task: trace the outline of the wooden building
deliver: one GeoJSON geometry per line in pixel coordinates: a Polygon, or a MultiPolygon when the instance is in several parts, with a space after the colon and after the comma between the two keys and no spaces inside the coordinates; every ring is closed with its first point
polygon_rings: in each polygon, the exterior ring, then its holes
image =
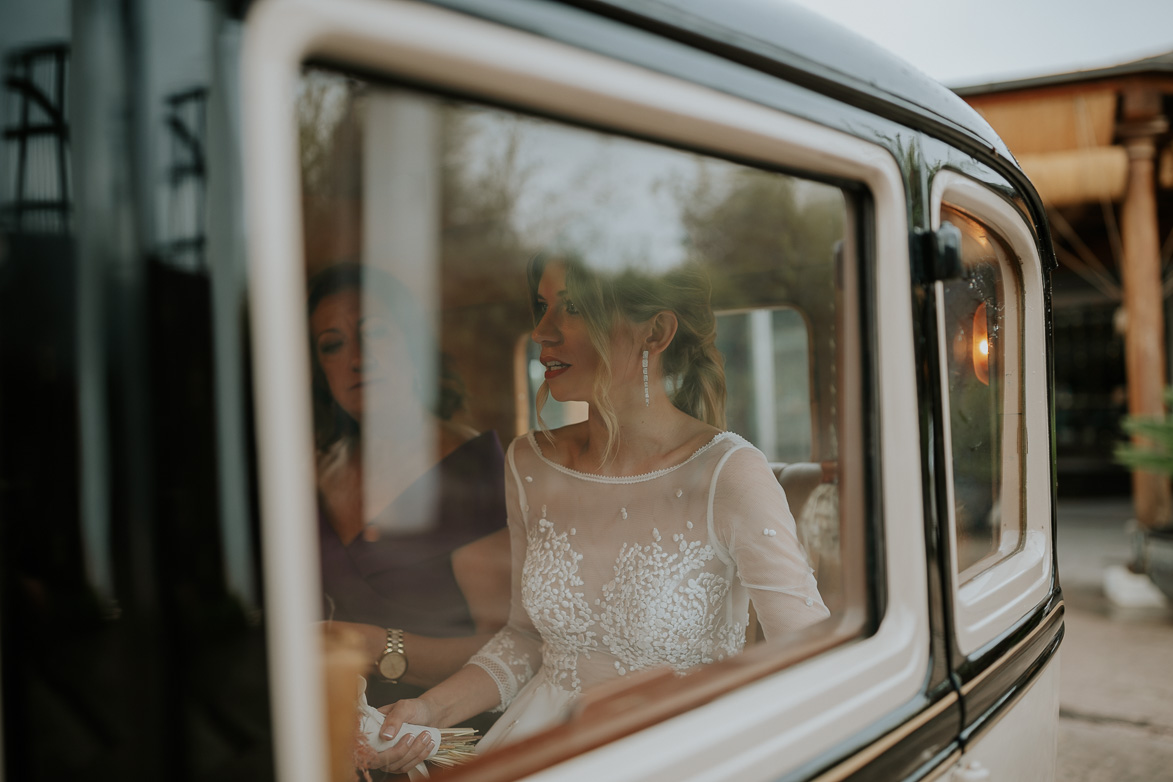
{"type": "Polygon", "coordinates": [[[1131,476],[1113,463],[1112,451],[1121,438],[1120,422],[1124,414],[1159,415],[1164,411],[1163,392],[1169,382],[1170,298],[1173,288],[1173,146],[1170,120],[1173,116],[1173,56],[1172,52],[1112,67],[961,88],[955,91],[986,117],[1019,160],[1047,206],[1060,267],[1054,276],[1057,442],[1060,495],[1132,491],[1138,520],[1148,528],[1173,521],[1168,480],[1140,472],[1131,476]]]}

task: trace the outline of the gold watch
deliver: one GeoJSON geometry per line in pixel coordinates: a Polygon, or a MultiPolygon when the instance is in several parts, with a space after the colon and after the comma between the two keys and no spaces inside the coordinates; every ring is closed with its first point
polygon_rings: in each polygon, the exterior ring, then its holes
{"type": "Polygon", "coordinates": [[[408,667],[408,662],[404,645],[404,632],[399,629],[388,628],[385,649],[376,662],[376,670],[382,678],[392,683],[396,683],[406,674],[408,667]]]}

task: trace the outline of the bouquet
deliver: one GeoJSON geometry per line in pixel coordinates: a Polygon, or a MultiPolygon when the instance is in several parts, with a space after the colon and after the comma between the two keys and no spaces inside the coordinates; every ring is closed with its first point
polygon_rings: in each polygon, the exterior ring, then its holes
{"type": "MultiPolygon", "coordinates": [[[[465,763],[474,758],[474,747],[480,737],[475,729],[462,727],[444,728],[404,724],[393,739],[385,739],[380,734],[385,715],[370,705],[365,697],[366,682],[361,679],[358,707],[359,723],[359,741],[356,750],[356,766],[369,767],[376,754],[395,746],[402,738],[425,732],[431,734],[433,747],[427,761],[439,766],[451,767],[465,763]]],[[[412,777],[428,777],[426,766],[422,763],[408,775],[412,777]]]]}

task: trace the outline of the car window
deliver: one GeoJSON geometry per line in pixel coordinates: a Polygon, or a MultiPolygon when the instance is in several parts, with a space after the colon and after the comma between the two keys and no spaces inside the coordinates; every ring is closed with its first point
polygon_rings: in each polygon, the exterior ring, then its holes
{"type": "Polygon", "coordinates": [[[1022,464],[1020,449],[1023,435],[1022,382],[1021,284],[1018,269],[1004,239],[968,214],[945,206],[941,219],[961,229],[963,277],[944,283],[942,298],[948,394],[949,429],[952,455],[952,522],[956,543],[957,567],[963,582],[1012,553],[1020,543],[1022,526],[1021,496],[1022,464]]]}
{"type": "MultiPolygon", "coordinates": [[[[533,274],[551,259],[610,281],[696,270],[709,285],[704,307],[716,319],[713,371],[723,377],[725,409],[719,442],[746,442],[746,450],[717,482],[718,467],[672,487],[680,500],[743,480],[770,484],[753,529],[761,539],[791,536],[802,573],[811,572],[818,593],[798,595],[798,581],[764,587],[760,595],[789,595],[812,619],[788,626],[741,597],[731,601],[722,649],[699,655],[624,655],[603,631],[585,630],[573,659],[616,659],[610,678],[665,664],[685,673],[702,661],[717,661],[767,637],[781,666],[794,642],[820,636],[834,643],[856,635],[866,606],[862,519],[841,516],[839,445],[848,405],[860,400],[842,391],[846,347],[858,340],[841,300],[854,264],[840,262],[860,200],[853,191],[807,176],[769,170],[494,106],[370,81],[325,68],[306,68],[298,93],[302,213],[323,579],[322,618],[372,627],[400,627],[415,636],[462,638],[522,621],[531,634],[550,630],[535,626],[491,583],[473,584],[461,572],[462,553],[499,533],[510,519],[540,512],[525,499],[541,482],[516,465],[555,452],[548,433],[587,417],[587,405],[577,397],[560,402],[544,386],[554,369],[536,337],[533,274]]],[[[616,559],[611,585],[595,593],[585,562],[564,607],[585,624],[610,621],[607,604],[623,567],[616,559]]],[[[696,518],[657,518],[653,551],[668,528],[675,545],[720,546],[707,530],[702,501],[696,518]]],[[[575,693],[596,682],[586,662],[557,669],[575,693]]],[[[370,678],[369,703],[377,706],[411,694],[370,678]]],[[[691,371],[687,363],[664,378],[664,392],[679,400],[691,371]]],[[[698,581],[707,553],[687,570],[677,589],[698,581]]],[[[765,549],[742,530],[738,539],[751,556],[765,549]]],[[[514,539],[512,600],[518,601],[519,557],[514,539]]],[[[713,440],[682,463],[680,476],[688,473],[713,440]]],[[[781,565],[765,563],[761,579],[781,578],[781,565]]],[[[492,730],[495,714],[475,718],[477,730],[492,730]]],[[[483,568],[486,574],[502,569],[499,558],[483,568]]],[[[561,639],[542,635],[549,650],[561,639]]]]}

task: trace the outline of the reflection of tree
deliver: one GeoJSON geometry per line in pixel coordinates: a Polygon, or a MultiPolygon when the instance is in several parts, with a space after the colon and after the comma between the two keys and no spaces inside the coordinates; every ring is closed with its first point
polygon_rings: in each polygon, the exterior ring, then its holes
{"type": "MultiPolygon", "coordinates": [[[[467,384],[470,419],[508,435],[514,428],[513,397],[498,392],[513,385],[512,365],[500,360],[500,350],[485,350],[485,338],[510,340],[531,328],[526,299],[524,267],[532,254],[517,229],[517,204],[528,184],[529,172],[522,163],[523,129],[519,121],[492,110],[424,96],[404,90],[378,88],[341,74],[309,69],[300,81],[297,106],[306,261],[308,274],[341,260],[363,260],[363,197],[386,189],[364,187],[364,134],[388,132],[386,127],[369,127],[368,108],[378,101],[398,101],[427,107],[438,135],[434,162],[440,193],[436,225],[420,225],[412,230],[439,232],[439,301],[425,304],[440,315],[439,347],[454,359],[455,370],[467,384]]],[[[386,144],[409,144],[402,138],[387,137],[386,144]]]]}
{"type": "Polygon", "coordinates": [[[799,302],[823,303],[829,311],[833,303],[834,245],[843,238],[844,206],[839,189],[803,183],[784,175],[740,168],[719,177],[703,165],[693,185],[680,190],[681,220],[693,258],[722,271],[721,280],[715,280],[715,304],[719,307],[740,307],[799,302]],[[810,286],[818,286],[824,295],[810,295],[810,286]]]}
{"type": "Polygon", "coordinates": [[[519,162],[523,133],[516,123],[498,128],[500,137],[494,145],[478,143],[483,132],[477,111],[457,105],[443,105],[440,115],[442,128],[441,177],[442,196],[441,239],[445,274],[454,284],[446,285],[445,304],[465,304],[469,297],[480,301],[519,298],[524,266],[533,251],[524,244],[515,223],[518,202],[525,190],[531,171],[519,162]]]}
{"type": "MultiPolygon", "coordinates": [[[[491,298],[503,284],[517,286],[517,280],[508,280],[510,270],[520,272],[529,254],[514,225],[515,205],[526,187],[528,172],[520,163],[521,130],[518,126],[498,128],[494,144],[480,143],[486,123],[478,122],[481,110],[437,100],[429,102],[439,127],[439,161],[441,200],[439,226],[446,293],[491,298]]],[[[397,99],[396,91],[372,91],[363,83],[345,76],[310,70],[300,82],[297,109],[307,260],[311,271],[338,260],[357,259],[361,245],[362,198],[364,194],[362,153],[367,101],[397,99]]],[[[415,101],[410,93],[397,93],[415,101]]]]}
{"type": "Polygon", "coordinates": [[[364,90],[358,81],[339,76],[309,70],[300,81],[297,108],[306,263],[310,274],[331,263],[357,259],[361,242],[361,113],[364,90]]]}
{"type": "Polygon", "coordinates": [[[500,361],[501,350],[486,349],[485,339],[510,340],[532,328],[526,303],[525,266],[533,253],[521,236],[517,226],[518,202],[527,187],[530,171],[520,163],[523,134],[517,122],[484,122],[485,109],[444,103],[441,113],[442,138],[441,159],[442,214],[441,220],[443,348],[461,359],[461,370],[468,381],[471,418],[479,424],[507,436],[517,428],[513,395],[499,393],[514,384],[512,363],[500,361]]]}

